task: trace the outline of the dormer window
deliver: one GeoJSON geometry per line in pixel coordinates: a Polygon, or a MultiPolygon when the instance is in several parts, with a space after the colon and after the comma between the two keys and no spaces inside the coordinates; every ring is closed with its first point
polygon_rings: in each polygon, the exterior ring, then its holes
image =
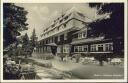
{"type": "Polygon", "coordinates": [[[86,30],[84,33],[83,31],[83,38],[86,38],[87,36],[86,30]]]}
{"type": "Polygon", "coordinates": [[[83,31],[85,32],[78,33],[78,39],[86,38],[87,36],[87,31],[83,31]]]}
{"type": "Polygon", "coordinates": [[[54,23],[52,26],[52,29],[55,25],[54,23]]]}
{"type": "Polygon", "coordinates": [[[64,14],[61,16],[64,17],[64,14]]]}
{"type": "Polygon", "coordinates": [[[55,31],[59,31],[60,30],[60,26],[59,26],[55,28],[55,31]]]}
{"type": "Polygon", "coordinates": [[[54,24],[56,21],[57,20],[54,20],[54,24]]]}
{"type": "Polygon", "coordinates": [[[66,27],[66,24],[63,24],[64,28],[66,27]]]}
{"type": "Polygon", "coordinates": [[[79,33],[78,35],[78,39],[81,39],[82,37],[82,33],[79,33]]]}
{"type": "Polygon", "coordinates": [[[63,19],[67,20],[69,16],[67,16],[63,19]]]}
{"type": "Polygon", "coordinates": [[[62,18],[59,22],[61,23],[63,20],[62,18]]]}

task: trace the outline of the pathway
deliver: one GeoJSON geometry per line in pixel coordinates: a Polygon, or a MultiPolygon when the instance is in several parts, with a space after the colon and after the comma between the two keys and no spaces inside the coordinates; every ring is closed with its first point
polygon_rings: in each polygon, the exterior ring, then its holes
{"type": "MultiPolygon", "coordinates": [[[[79,79],[118,79],[123,78],[123,69],[124,69],[123,67],[108,65],[103,66],[95,65],[83,65],[79,63],[66,62],[58,60],[56,57],[55,59],[49,60],[40,60],[44,62],[44,61],[47,62],[51,62],[53,66],[53,68],[57,69],[61,71],[67,71],[71,72],[73,76],[79,79]]],[[[40,61],[39,58],[38,61],[40,61]]]]}

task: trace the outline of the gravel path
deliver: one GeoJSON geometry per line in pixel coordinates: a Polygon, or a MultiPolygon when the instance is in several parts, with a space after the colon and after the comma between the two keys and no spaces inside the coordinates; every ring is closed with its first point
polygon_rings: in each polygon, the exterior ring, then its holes
{"type": "MultiPolygon", "coordinates": [[[[69,61],[69,62],[60,61],[59,59],[55,58],[56,59],[48,60],[40,60],[44,62],[48,62],[52,63],[53,68],[58,70],[60,71],[56,72],[57,71],[49,70],[53,72],[54,72],[53,76],[54,75],[55,77],[55,73],[56,73],[60,74],[58,72],[59,72],[61,71],[61,74],[64,70],[66,72],[70,72],[70,74],[71,74],[73,78],[70,79],[122,79],[124,75],[123,74],[124,70],[123,72],[124,68],[123,67],[117,66],[107,65],[103,66],[95,65],[88,65],[90,64],[86,65],[83,65],[79,63],[74,63],[69,61]]],[[[44,72],[46,71],[41,70],[44,72]]],[[[39,60],[38,61],[39,63],[39,60]]]]}

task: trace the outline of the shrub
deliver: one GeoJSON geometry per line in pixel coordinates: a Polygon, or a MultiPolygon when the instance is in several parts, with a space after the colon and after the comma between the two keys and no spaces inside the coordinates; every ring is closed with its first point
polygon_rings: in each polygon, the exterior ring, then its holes
{"type": "Polygon", "coordinates": [[[41,57],[41,58],[47,60],[55,58],[54,57],[54,55],[53,57],[50,53],[49,55],[47,54],[43,54],[41,57]]]}

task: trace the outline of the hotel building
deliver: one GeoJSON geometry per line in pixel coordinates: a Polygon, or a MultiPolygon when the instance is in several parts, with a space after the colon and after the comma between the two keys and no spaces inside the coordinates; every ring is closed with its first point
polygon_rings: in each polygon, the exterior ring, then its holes
{"type": "MultiPolygon", "coordinates": [[[[112,39],[105,39],[105,37],[104,36],[92,37],[90,33],[91,32],[91,28],[89,27],[88,26],[89,23],[93,22],[93,20],[89,18],[77,9],[77,8],[74,7],[69,10],[53,21],[53,22],[49,27],[45,28],[41,36],[42,38],[38,43],[37,47],[35,48],[34,53],[38,53],[41,54],[45,53],[60,54],[68,54],[81,53],[86,55],[87,54],[105,53],[112,54],[114,50],[114,44],[112,39]]],[[[119,45],[119,47],[120,49],[117,50],[121,50],[122,43],[119,41],[118,40],[117,44],[118,46],[116,47],[117,49],[119,45]]]]}

